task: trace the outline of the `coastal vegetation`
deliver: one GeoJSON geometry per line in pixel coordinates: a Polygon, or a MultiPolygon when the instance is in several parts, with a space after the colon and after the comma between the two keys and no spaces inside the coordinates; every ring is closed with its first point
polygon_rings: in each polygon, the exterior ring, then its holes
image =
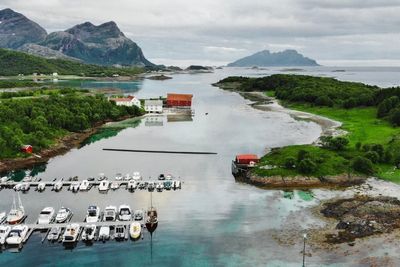
{"type": "Polygon", "coordinates": [[[126,117],[130,117],[142,115],[142,110],[136,107],[116,106],[114,102],[110,102],[102,95],[88,95],[83,93],[79,90],[67,89],[53,90],[50,95],[39,97],[29,97],[2,99],[0,107],[0,159],[21,157],[25,156],[20,151],[21,146],[28,144],[33,146],[35,153],[56,143],[58,139],[71,133],[82,132],[106,121],[115,120],[126,117]]]}
{"type": "Polygon", "coordinates": [[[0,75],[3,76],[30,75],[34,73],[43,74],[49,74],[56,73],[60,75],[72,75],[94,77],[110,77],[114,75],[125,76],[131,76],[146,72],[145,68],[137,67],[122,67],[118,68],[116,67],[85,64],[80,62],[62,59],[47,59],[42,57],[30,55],[31,54],[4,49],[0,49],[0,75]]]}
{"type": "Polygon", "coordinates": [[[322,136],[317,145],[311,145],[291,146],[274,149],[262,158],[259,164],[254,170],[254,174],[262,177],[277,176],[291,176],[302,175],[316,177],[323,177],[343,174],[364,175],[374,175],[386,179],[400,182],[400,128],[396,127],[400,125],[400,88],[392,88],[384,89],[359,83],[345,82],[330,78],[299,75],[283,75],[279,74],[261,78],[229,77],[217,83],[221,88],[248,92],[255,91],[262,91],[269,96],[274,96],[282,102],[288,108],[324,116],[342,123],[341,129],[348,133],[341,136],[322,136]]]}

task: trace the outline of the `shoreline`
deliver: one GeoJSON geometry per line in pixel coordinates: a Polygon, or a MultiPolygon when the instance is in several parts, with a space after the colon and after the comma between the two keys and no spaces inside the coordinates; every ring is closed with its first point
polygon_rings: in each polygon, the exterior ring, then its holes
{"type": "Polygon", "coordinates": [[[72,149],[78,147],[88,138],[100,130],[104,126],[108,123],[113,122],[117,122],[132,118],[140,118],[144,116],[133,117],[131,116],[125,116],[115,120],[107,120],[97,123],[93,126],[83,132],[75,133],[69,133],[63,137],[58,140],[52,147],[42,150],[41,152],[26,158],[20,158],[4,159],[0,160],[0,173],[4,173],[12,171],[21,169],[30,168],[36,165],[40,164],[44,164],[48,162],[51,158],[62,155],[68,152],[72,149]],[[34,156],[36,155],[40,157],[34,156]]]}
{"type": "MultiPolygon", "coordinates": [[[[299,174],[293,177],[273,176],[262,177],[252,174],[250,170],[248,170],[243,177],[235,177],[235,180],[256,186],[265,189],[280,189],[284,190],[299,189],[328,188],[343,188],[351,186],[363,184],[368,177],[359,175],[351,175],[347,173],[322,177],[306,176],[299,174]]],[[[306,112],[292,110],[279,104],[279,102],[276,98],[265,95],[264,92],[257,91],[253,92],[242,92],[235,90],[228,90],[237,93],[244,98],[251,101],[250,106],[261,111],[272,112],[279,112],[287,114],[297,120],[304,120],[311,121],[319,125],[322,131],[318,139],[309,144],[314,146],[318,145],[321,137],[326,136],[340,136],[345,135],[349,132],[339,129],[342,125],[342,123],[322,116],[306,112]]],[[[220,87],[219,88],[226,90],[220,87]]]]}

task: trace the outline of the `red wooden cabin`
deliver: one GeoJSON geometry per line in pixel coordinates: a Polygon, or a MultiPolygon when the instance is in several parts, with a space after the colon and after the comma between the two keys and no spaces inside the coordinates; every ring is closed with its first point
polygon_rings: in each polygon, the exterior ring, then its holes
{"type": "Polygon", "coordinates": [[[191,94],[176,94],[171,93],[167,94],[167,106],[170,107],[191,107],[193,95],[191,94]]]}

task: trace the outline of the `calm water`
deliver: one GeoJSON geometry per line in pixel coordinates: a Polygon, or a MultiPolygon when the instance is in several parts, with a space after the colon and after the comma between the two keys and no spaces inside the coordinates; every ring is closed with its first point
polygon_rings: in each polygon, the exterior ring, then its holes
{"type": "MultiPolygon", "coordinates": [[[[151,246],[149,234],[145,233],[144,239],[136,242],[118,242],[97,243],[89,247],[80,243],[74,250],[66,250],[59,244],[41,243],[42,234],[35,232],[20,253],[0,252],[0,264],[12,266],[83,266],[87,265],[152,266],[301,266],[301,235],[293,246],[281,246],[272,236],[287,222],[298,223],[298,228],[306,229],[321,223],[311,215],[307,208],[319,203],[316,199],[310,200],[295,192],[295,199],[284,199],[282,191],[266,191],[248,185],[235,182],[230,171],[230,162],[236,153],[255,153],[262,155],[266,148],[295,144],[310,143],[318,137],[321,131],[319,126],[311,122],[297,121],[285,114],[257,111],[248,106],[248,102],[235,93],[223,91],[209,85],[231,74],[259,76],[280,71],[277,69],[265,70],[232,69],[218,70],[212,74],[175,74],[172,80],[160,81],[145,80],[129,83],[78,82],[83,88],[118,88],[142,98],[164,95],[168,92],[193,93],[195,116],[190,120],[162,117],[146,118],[139,122],[131,121],[109,127],[104,132],[88,141],[86,145],[51,160],[39,176],[46,180],[77,175],[82,179],[102,172],[111,178],[118,172],[124,173],[140,171],[145,178],[154,177],[161,173],[171,173],[185,181],[182,190],[153,194],[153,199],[158,209],[160,222],[151,246]],[[101,148],[214,151],[219,154],[210,156],[142,154],[107,152],[101,148]]],[[[122,189],[106,194],[99,194],[96,188],[86,193],[73,194],[65,190],[59,193],[49,192],[39,193],[32,191],[21,196],[28,215],[27,223],[33,223],[44,206],[69,207],[74,211],[73,221],[83,221],[87,207],[92,204],[100,206],[128,204],[135,210],[149,207],[150,195],[146,192],[130,193],[122,189]]],[[[349,69],[345,72],[332,72],[335,68],[313,68],[300,72],[305,74],[333,76],[344,80],[361,81],[382,86],[399,84],[399,69],[349,69]]],[[[333,251],[307,258],[308,266],[345,266],[349,263],[354,263],[354,258],[346,257],[338,258],[333,251]]],[[[0,211],[9,209],[12,201],[12,192],[4,189],[0,194],[0,211]]],[[[315,190],[316,195],[328,195],[332,192],[315,190]]]]}

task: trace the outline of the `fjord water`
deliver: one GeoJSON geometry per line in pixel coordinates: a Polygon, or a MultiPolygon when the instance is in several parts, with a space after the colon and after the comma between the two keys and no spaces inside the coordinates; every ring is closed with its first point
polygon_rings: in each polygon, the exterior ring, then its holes
{"type": "MultiPolygon", "coordinates": [[[[312,143],[322,131],[315,123],[296,120],[283,113],[258,111],[248,106],[248,102],[235,93],[224,91],[210,85],[229,75],[242,75],[261,76],[281,71],[277,69],[260,70],[238,69],[226,69],[203,74],[175,74],[171,80],[162,81],[144,80],[132,82],[79,82],[79,86],[86,88],[118,88],[142,98],[163,96],[168,92],[194,93],[193,106],[196,115],[190,120],[164,117],[144,118],[140,122],[130,121],[113,125],[109,128],[113,133],[89,142],[80,148],[50,160],[44,171],[38,175],[45,180],[78,175],[82,179],[104,173],[111,179],[119,172],[124,174],[140,171],[145,179],[155,179],[161,173],[171,173],[183,181],[182,190],[153,193],[153,201],[159,212],[159,225],[150,243],[150,236],[145,230],[143,240],[118,243],[114,241],[86,246],[80,242],[74,250],[65,250],[61,244],[51,244],[41,241],[43,234],[35,232],[19,254],[3,251],[0,255],[0,265],[5,266],[80,266],[84,265],[153,266],[301,266],[302,236],[298,236],[293,246],[285,246],[277,242],[275,237],[282,225],[292,223],[303,229],[322,224],[306,208],[316,205],[319,201],[302,198],[298,193],[293,199],[283,198],[283,192],[278,190],[263,190],[250,185],[235,182],[230,169],[231,160],[237,153],[255,153],[262,156],[266,149],[286,145],[312,143]],[[102,148],[196,151],[216,151],[218,155],[184,155],[106,152],[102,148]]],[[[32,191],[20,196],[28,214],[27,223],[34,223],[41,209],[46,206],[52,206],[58,209],[62,206],[71,208],[74,212],[73,221],[82,222],[88,205],[98,205],[103,209],[108,205],[128,204],[134,209],[147,209],[150,204],[150,193],[142,191],[130,192],[123,189],[100,195],[96,187],[88,192],[74,194],[64,189],[58,194],[48,189],[43,193],[32,191]]],[[[349,68],[344,72],[332,72],[335,68],[321,68],[306,68],[301,74],[332,76],[345,80],[359,81],[384,86],[399,84],[399,69],[349,68]]],[[[350,257],[337,258],[333,251],[307,258],[308,266],[341,266],[354,259],[350,257]]],[[[13,192],[4,189],[0,194],[0,211],[10,209],[13,192]]],[[[326,190],[316,190],[315,194],[328,194],[326,190]]]]}

